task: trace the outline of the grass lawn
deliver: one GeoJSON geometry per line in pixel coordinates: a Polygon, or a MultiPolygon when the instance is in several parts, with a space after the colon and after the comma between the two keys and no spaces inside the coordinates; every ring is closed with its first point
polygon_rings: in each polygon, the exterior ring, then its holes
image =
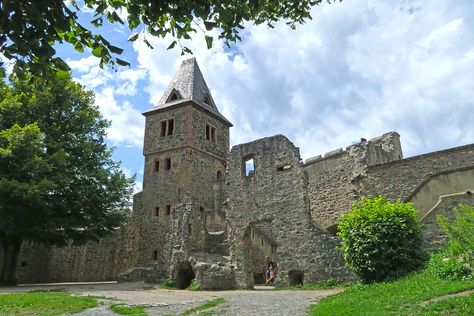
{"type": "Polygon", "coordinates": [[[436,301],[431,300],[446,295],[474,289],[474,280],[454,281],[442,280],[428,272],[424,271],[393,282],[379,283],[368,285],[355,285],[336,295],[321,299],[318,304],[311,305],[309,311],[311,315],[410,315],[474,315],[474,293],[463,297],[453,297],[436,301]]]}
{"type": "Polygon", "coordinates": [[[120,315],[139,316],[147,316],[147,314],[145,311],[145,307],[141,306],[127,306],[123,304],[113,304],[110,308],[112,311],[120,315]]]}
{"type": "MultiPolygon", "coordinates": [[[[225,298],[219,297],[206,302],[203,304],[196,307],[190,308],[179,314],[178,316],[187,316],[195,314],[198,314],[204,316],[211,316],[215,314],[213,312],[205,311],[205,310],[213,308],[225,302],[225,298]]],[[[169,315],[164,315],[167,316],[177,316],[172,314],[167,314],[169,315]]]]}
{"type": "Polygon", "coordinates": [[[5,294],[0,294],[0,315],[9,315],[48,316],[59,315],[69,313],[77,313],[86,309],[98,306],[97,300],[92,297],[70,296],[72,295],[62,292],[46,292],[37,291],[33,292],[5,294]]]}
{"type": "Polygon", "coordinates": [[[301,290],[320,290],[336,288],[336,287],[341,288],[346,288],[354,284],[356,282],[352,282],[348,281],[342,282],[331,280],[328,281],[319,283],[312,283],[300,285],[293,286],[279,287],[278,286],[273,288],[273,291],[290,290],[300,291],[301,290]]]}

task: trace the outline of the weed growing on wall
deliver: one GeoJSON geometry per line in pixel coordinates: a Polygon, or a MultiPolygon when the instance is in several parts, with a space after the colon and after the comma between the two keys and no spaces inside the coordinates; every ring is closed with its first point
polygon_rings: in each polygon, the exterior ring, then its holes
{"type": "Polygon", "coordinates": [[[453,210],[456,218],[451,222],[444,216],[438,216],[439,224],[449,237],[449,242],[443,251],[432,255],[429,262],[429,269],[441,278],[453,280],[466,279],[474,278],[474,207],[466,205],[460,205],[453,210]]]}
{"type": "Polygon", "coordinates": [[[348,268],[365,282],[381,281],[395,279],[419,268],[423,267],[427,257],[422,247],[423,240],[421,224],[417,220],[417,212],[411,203],[390,202],[385,198],[381,196],[373,198],[364,198],[358,203],[354,203],[349,213],[341,216],[338,225],[338,234],[342,239],[339,249],[342,253],[348,268]]]}

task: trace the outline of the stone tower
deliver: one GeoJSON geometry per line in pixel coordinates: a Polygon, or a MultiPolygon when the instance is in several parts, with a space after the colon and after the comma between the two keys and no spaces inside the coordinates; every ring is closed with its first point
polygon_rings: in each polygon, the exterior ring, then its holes
{"type": "Polygon", "coordinates": [[[171,210],[177,205],[184,202],[198,204],[201,211],[213,211],[218,207],[222,190],[222,180],[226,166],[226,160],[229,150],[229,128],[233,125],[218,111],[195,58],[184,60],[162,97],[157,106],[143,114],[146,118],[143,154],[145,158],[143,186],[140,208],[135,210],[141,213],[138,265],[144,266],[154,263],[160,265],[159,261],[166,257],[164,247],[171,225],[170,220],[171,210]]]}

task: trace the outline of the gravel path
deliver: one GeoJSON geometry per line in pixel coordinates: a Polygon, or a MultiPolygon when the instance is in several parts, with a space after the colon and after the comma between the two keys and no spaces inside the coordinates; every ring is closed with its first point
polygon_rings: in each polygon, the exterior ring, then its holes
{"type": "Polygon", "coordinates": [[[111,283],[64,284],[7,288],[0,288],[0,292],[27,291],[35,289],[44,289],[51,290],[55,288],[61,288],[78,295],[91,295],[116,299],[114,301],[104,300],[102,306],[75,315],[82,316],[109,316],[116,315],[107,308],[109,304],[117,302],[134,305],[142,304],[147,306],[147,312],[149,316],[178,314],[190,308],[198,306],[217,297],[223,297],[226,302],[208,310],[218,315],[227,316],[242,315],[251,316],[304,315],[309,305],[321,298],[342,291],[338,289],[309,291],[273,291],[267,287],[258,287],[254,290],[222,291],[197,291],[152,289],[147,285],[141,282],[115,284],[111,283]]]}

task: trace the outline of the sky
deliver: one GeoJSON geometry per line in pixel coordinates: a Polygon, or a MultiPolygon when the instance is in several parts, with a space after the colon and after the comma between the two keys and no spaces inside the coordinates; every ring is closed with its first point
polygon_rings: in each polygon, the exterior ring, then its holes
{"type": "MultiPolygon", "coordinates": [[[[474,0],[446,0],[343,0],[329,5],[325,3],[312,9],[312,20],[292,30],[284,22],[278,23],[274,29],[248,24],[242,34],[242,41],[228,49],[220,40],[214,40],[214,47],[208,51],[201,31],[185,44],[193,51],[219,111],[234,124],[230,132],[230,146],[277,134],[283,134],[300,148],[303,160],[357,142],[363,137],[369,139],[390,131],[399,132],[405,157],[467,144],[474,143],[474,0]]],[[[131,67],[100,69],[96,58],[87,53],[79,54],[64,45],[57,48],[59,55],[69,62],[75,79],[96,94],[96,102],[105,118],[111,120],[112,124],[108,131],[108,143],[116,148],[114,158],[121,161],[125,173],[137,175],[136,192],[141,189],[143,170],[142,146],[145,120],[141,113],[155,106],[182,60],[179,50],[167,50],[172,38],[159,39],[146,36],[155,49],[148,49],[142,37],[133,44],[126,41],[131,33],[125,26],[114,24],[98,29],[113,45],[126,49],[120,58],[131,62],[131,67]]],[[[85,11],[80,19],[92,20],[85,11]]]]}

